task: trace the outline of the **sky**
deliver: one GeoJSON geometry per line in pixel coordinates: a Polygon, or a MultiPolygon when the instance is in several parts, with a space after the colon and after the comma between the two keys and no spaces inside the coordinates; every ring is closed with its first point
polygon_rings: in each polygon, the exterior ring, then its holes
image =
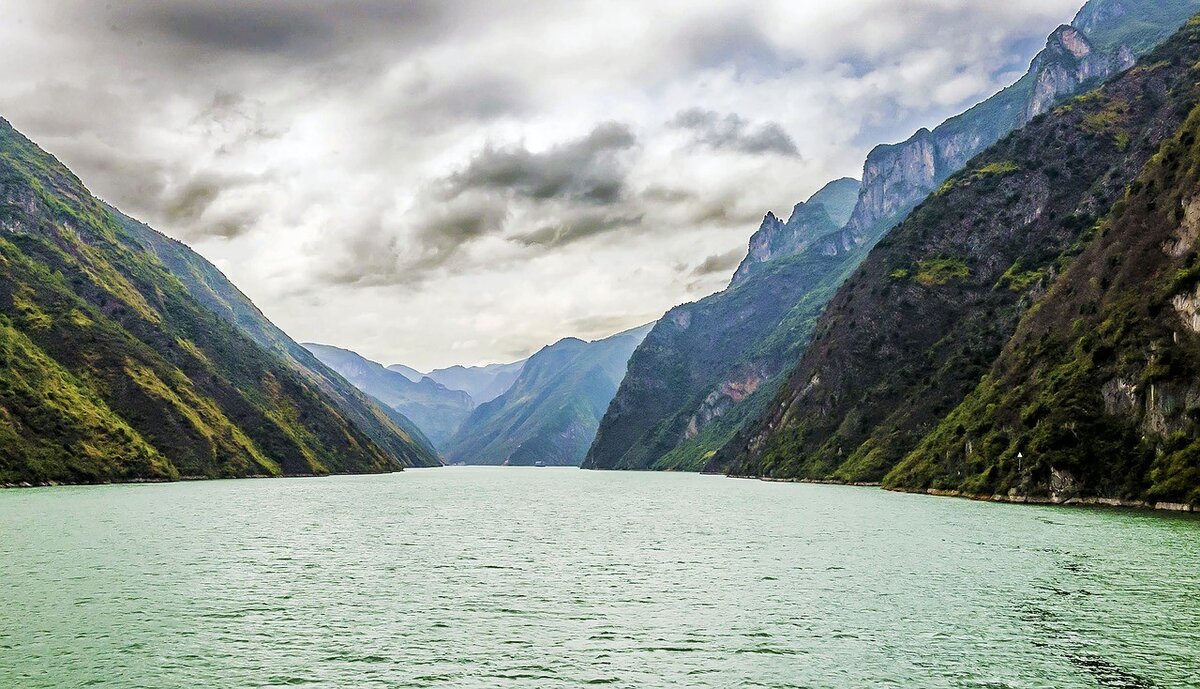
{"type": "Polygon", "coordinates": [[[471,0],[244,0],[0,0],[0,115],[65,163],[100,197],[208,257],[292,338],[344,346],[383,363],[403,363],[421,369],[517,360],[565,336],[594,339],[652,321],[672,306],[722,290],[766,211],[782,215],[833,178],[859,175],[866,153],[965,109],[1020,77],[1053,28],[1070,20],[1083,0],[727,0],[481,1],[471,0]]]}

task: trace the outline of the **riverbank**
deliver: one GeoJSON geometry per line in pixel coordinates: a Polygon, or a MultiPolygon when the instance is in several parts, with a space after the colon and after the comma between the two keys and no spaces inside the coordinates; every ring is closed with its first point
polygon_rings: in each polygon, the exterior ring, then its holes
{"type": "Polygon", "coordinates": [[[850,482],[830,480],[752,476],[728,475],[729,478],[742,479],[750,479],[768,482],[813,484],[818,485],[836,485],[878,488],[892,492],[967,499],[972,501],[1071,507],[1106,507],[1200,514],[1200,506],[1162,501],[1156,502],[1100,497],[1074,497],[1066,499],[1016,495],[990,494],[974,494],[951,490],[923,489],[883,488],[881,482],[850,482]]]}

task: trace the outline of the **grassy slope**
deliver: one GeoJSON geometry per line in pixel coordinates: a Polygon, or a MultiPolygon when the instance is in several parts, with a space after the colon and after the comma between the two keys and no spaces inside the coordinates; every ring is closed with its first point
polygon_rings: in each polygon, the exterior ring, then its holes
{"type": "Polygon", "coordinates": [[[100,481],[174,477],[178,475],[229,476],[395,470],[405,459],[388,454],[355,427],[314,386],[194,300],[160,262],[142,249],[70,172],[0,120],[0,261],[5,266],[0,283],[0,315],[4,320],[7,364],[0,373],[0,413],[7,438],[1,481],[100,481]],[[66,405],[78,410],[72,415],[53,413],[66,405]]]}

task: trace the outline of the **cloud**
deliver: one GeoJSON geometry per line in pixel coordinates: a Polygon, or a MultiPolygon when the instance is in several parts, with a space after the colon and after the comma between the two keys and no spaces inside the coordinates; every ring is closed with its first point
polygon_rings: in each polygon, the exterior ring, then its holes
{"type": "Polygon", "coordinates": [[[744,249],[738,248],[721,254],[709,255],[694,268],[690,273],[692,277],[700,277],[717,273],[725,274],[738,266],[746,253],[744,249]]]}
{"type": "Polygon", "coordinates": [[[594,3],[409,0],[258,0],[233,4],[224,0],[0,0],[0,115],[66,163],[99,197],[192,246],[221,267],[265,313],[295,337],[349,346],[373,358],[428,367],[514,358],[567,335],[600,336],[649,321],[670,307],[720,289],[765,210],[786,211],[832,178],[858,175],[867,149],[880,142],[902,140],[998,90],[1024,69],[1051,29],[1070,18],[1082,0],[1013,0],[995,4],[952,0],[849,0],[839,3],[631,0],[594,3]]]}
{"type": "Polygon", "coordinates": [[[613,122],[600,123],[582,138],[555,146],[544,152],[534,153],[522,146],[510,148],[487,148],[474,157],[465,169],[450,176],[446,181],[446,196],[452,198],[473,189],[500,191],[539,201],[561,198],[601,205],[618,201],[624,189],[624,169],[617,157],[617,153],[633,148],[638,141],[628,126],[613,122]]]}
{"type": "Polygon", "coordinates": [[[637,227],[642,223],[644,215],[613,214],[591,211],[586,211],[578,215],[568,218],[557,224],[543,226],[530,232],[521,232],[514,235],[513,240],[526,246],[556,247],[600,234],[637,227]]]}
{"type": "Polygon", "coordinates": [[[799,156],[799,151],[794,141],[778,123],[770,122],[754,125],[735,113],[729,113],[723,116],[714,111],[695,107],[678,112],[669,124],[673,127],[688,130],[693,134],[695,142],[719,149],[728,149],[755,155],[764,154],[773,154],[785,156],[799,156]]]}

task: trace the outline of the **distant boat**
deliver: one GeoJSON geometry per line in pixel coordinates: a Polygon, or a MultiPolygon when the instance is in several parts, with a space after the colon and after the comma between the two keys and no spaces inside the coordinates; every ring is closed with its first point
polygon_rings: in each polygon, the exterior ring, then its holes
{"type": "Polygon", "coordinates": [[[534,467],[545,467],[546,465],[544,461],[540,461],[535,461],[534,467]]]}

